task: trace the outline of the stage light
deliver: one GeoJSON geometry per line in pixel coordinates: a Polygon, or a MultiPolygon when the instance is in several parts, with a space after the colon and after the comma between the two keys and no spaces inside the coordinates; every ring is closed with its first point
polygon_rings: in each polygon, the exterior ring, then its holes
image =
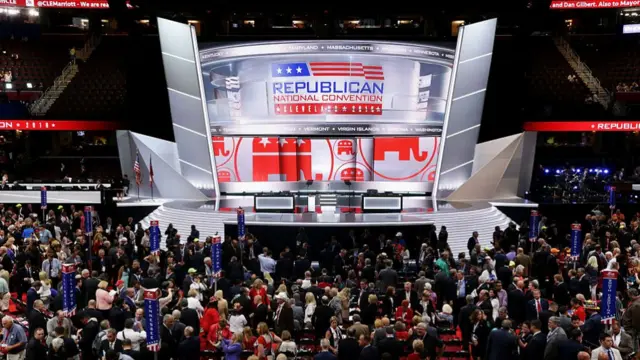
{"type": "Polygon", "coordinates": [[[13,87],[12,83],[6,83],[5,86],[6,89],[9,90],[13,89],[13,87]]]}
{"type": "Polygon", "coordinates": [[[575,170],[576,173],[580,173],[582,171],[579,169],[580,168],[576,169],[575,170]]]}
{"type": "Polygon", "coordinates": [[[573,190],[577,190],[577,188],[579,187],[575,186],[574,185],[573,190]]]}
{"type": "Polygon", "coordinates": [[[39,11],[35,9],[30,9],[28,12],[29,16],[33,16],[35,17],[39,16],[39,11]]]}
{"type": "Polygon", "coordinates": [[[544,169],[544,173],[547,174],[549,173],[549,169],[544,169]]]}
{"type": "Polygon", "coordinates": [[[556,174],[561,174],[561,170],[560,169],[556,169],[556,174]]]}
{"type": "Polygon", "coordinates": [[[27,84],[26,82],[26,86],[28,89],[32,89],[33,88],[33,84],[29,82],[27,84]]]}
{"type": "Polygon", "coordinates": [[[604,169],[603,173],[604,172],[606,174],[610,173],[609,172],[609,170],[608,169],[604,169]]]}

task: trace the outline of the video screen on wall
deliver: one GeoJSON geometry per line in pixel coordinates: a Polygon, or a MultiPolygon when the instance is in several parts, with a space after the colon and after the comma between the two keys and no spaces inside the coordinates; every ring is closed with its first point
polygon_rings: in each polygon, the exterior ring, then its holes
{"type": "Polygon", "coordinates": [[[289,182],[313,180],[318,181],[351,181],[355,182],[376,181],[434,182],[439,137],[310,138],[300,137],[213,137],[213,148],[219,183],[248,182],[289,182]]]}
{"type": "Polygon", "coordinates": [[[453,45],[445,46],[405,43],[353,41],[283,41],[276,42],[229,45],[201,45],[200,58],[207,108],[212,134],[225,137],[264,136],[404,136],[420,137],[439,136],[442,130],[455,50],[453,45]]]}

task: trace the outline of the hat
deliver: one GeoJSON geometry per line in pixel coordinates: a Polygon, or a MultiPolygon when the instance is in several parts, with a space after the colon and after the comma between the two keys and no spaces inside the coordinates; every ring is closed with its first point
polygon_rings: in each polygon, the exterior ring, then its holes
{"type": "Polygon", "coordinates": [[[195,238],[193,241],[195,242],[199,242],[199,238],[195,238]]]}
{"type": "Polygon", "coordinates": [[[552,248],[551,251],[551,253],[555,254],[559,253],[559,250],[556,248],[552,248]]]}
{"type": "Polygon", "coordinates": [[[516,265],[514,261],[510,261],[508,265],[510,266],[508,267],[515,267],[516,265]]]}
{"type": "Polygon", "coordinates": [[[402,237],[403,236],[401,232],[397,232],[395,236],[398,237],[402,237]]]}
{"type": "Polygon", "coordinates": [[[61,206],[60,204],[57,209],[60,210],[64,209],[63,208],[62,204],[61,206]]]}
{"type": "Polygon", "coordinates": [[[193,274],[197,273],[197,270],[194,268],[190,268],[188,271],[189,274],[193,274]]]}
{"type": "Polygon", "coordinates": [[[275,299],[280,300],[282,300],[287,301],[288,299],[288,294],[287,296],[286,292],[279,292],[275,297],[275,299]]]}
{"type": "Polygon", "coordinates": [[[116,286],[119,286],[124,284],[124,281],[123,280],[119,280],[116,282],[116,286]]]}
{"type": "Polygon", "coordinates": [[[596,302],[590,300],[586,300],[588,301],[585,301],[584,306],[585,310],[589,310],[596,311],[600,310],[600,309],[596,302]]]}

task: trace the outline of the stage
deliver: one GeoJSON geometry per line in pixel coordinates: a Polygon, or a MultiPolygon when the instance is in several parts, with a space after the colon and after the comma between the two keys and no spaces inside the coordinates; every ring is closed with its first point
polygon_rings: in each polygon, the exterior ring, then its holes
{"type": "Polygon", "coordinates": [[[482,245],[489,245],[496,225],[504,229],[512,220],[496,207],[507,206],[517,208],[536,208],[537,204],[518,198],[501,199],[493,201],[461,202],[438,201],[435,208],[431,206],[431,198],[414,199],[410,206],[398,213],[362,213],[359,207],[336,207],[334,212],[327,213],[319,206],[315,208],[316,212],[302,212],[309,209],[297,206],[298,213],[257,213],[253,211],[253,196],[230,196],[220,199],[220,211],[215,211],[215,201],[192,201],[161,199],[144,199],[140,201],[132,198],[119,203],[118,207],[152,206],[165,201],[140,222],[147,229],[151,220],[158,220],[162,233],[170,223],[183,235],[181,240],[186,241],[192,224],[196,225],[202,237],[211,236],[217,233],[225,236],[225,228],[237,224],[236,209],[241,206],[245,211],[245,223],[250,233],[252,226],[292,227],[296,228],[303,227],[310,231],[314,228],[337,228],[392,227],[401,232],[403,228],[433,225],[439,230],[440,226],[446,226],[449,233],[449,243],[454,254],[467,251],[466,244],[473,231],[478,231],[482,245]]]}

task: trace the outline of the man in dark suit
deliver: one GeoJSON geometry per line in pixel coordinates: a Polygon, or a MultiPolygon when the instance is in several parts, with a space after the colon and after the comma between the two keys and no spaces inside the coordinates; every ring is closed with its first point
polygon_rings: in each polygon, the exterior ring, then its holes
{"type": "Polygon", "coordinates": [[[472,234],[472,235],[473,236],[468,239],[467,248],[469,252],[469,254],[471,254],[477,244],[479,244],[478,236],[478,232],[474,231],[472,234]]]}
{"type": "Polygon", "coordinates": [[[160,327],[160,331],[161,347],[159,353],[158,360],[168,360],[175,357],[177,349],[177,345],[175,342],[175,338],[173,335],[172,330],[174,322],[174,317],[170,314],[168,314],[163,317],[163,323],[160,327]]]}
{"type": "Polygon", "coordinates": [[[25,360],[42,360],[47,358],[47,353],[48,349],[44,341],[44,329],[38,327],[32,337],[28,342],[26,348],[26,355],[25,360]]]}
{"type": "Polygon", "coordinates": [[[83,355],[83,359],[94,359],[92,351],[92,345],[94,340],[100,331],[99,321],[89,321],[89,317],[85,315],[81,320],[83,325],[82,327],[81,336],[78,346],[83,355]]]}
{"type": "Polygon", "coordinates": [[[569,304],[571,297],[568,284],[564,282],[564,277],[560,274],[554,275],[553,299],[557,304],[565,306],[569,304]]]}
{"type": "Polygon", "coordinates": [[[368,288],[368,285],[366,281],[361,280],[360,283],[360,288],[358,292],[356,293],[358,306],[361,310],[367,307],[369,303],[368,298],[371,293],[368,288]]]}
{"type": "Polygon", "coordinates": [[[180,304],[181,308],[180,322],[184,324],[188,327],[197,328],[199,329],[200,323],[199,317],[197,311],[188,307],[188,303],[187,299],[183,299],[180,304]]]}
{"type": "Polygon", "coordinates": [[[542,324],[540,320],[535,319],[531,321],[530,328],[533,334],[527,345],[527,346],[524,350],[524,360],[539,360],[544,359],[544,355],[546,344],[546,336],[541,330],[542,324]]]}
{"type": "Polygon", "coordinates": [[[275,298],[278,304],[276,310],[275,308],[274,320],[276,331],[280,334],[285,330],[290,331],[288,332],[293,333],[294,326],[293,311],[291,307],[288,302],[288,298],[286,294],[282,292],[275,296],[275,298]]]}
{"type": "Polygon", "coordinates": [[[29,336],[32,337],[35,332],[37,328],[42,328],[46,336],[47,322],[48,320],[44,313],[45,309],[46,309],[42,300],[34,300],[33,307],[28,317],[29,329],[29,336]]]}
{"type": "Polygon", "coordinates": [[[101,341],[100,350],[100,355],[105,354],[109,350],[113,350],[117,352],[122,352],[123,350],[122,341],[116,338],[117,333],[115,329],[108,329],[106,333],[106,339],[101,341]]]}
{"type": "Polygon", "coordinates": [[[490,332],[487,342],[487,360],[516,360],[518,357],[517,352],[518,344],[516,335],[511,330],[511,322],[508,318],[502,321],[502,328],[490,332]]]}
{"type": "Polygon", "coordinates": [[[577,276],[578,278],[578,291],[586,297],[588,298],[591,293],[590,290],[590,276],[585,273],[585,269],[584,268],[580,268],[579,267],[577,276]]]}
{"type": "Polygon", "coordinates": [[[358,358],[360,354],[361,349],[355,337],[356,332],[355,329],[347,329],[347,337],[339,342],[338,349],[338,360],[353,360],[358,358]]]}
{"type": "Polygon", "coordinates": [[[39,275],[37,269],[33,268],[30,260],[26,260],[24,266],[18,270],[18,277],[20,285],[17,290],[17,298],[22,301],[22,295],[28,291],[31,286],[32,282],[38,279],[39,275]]]}
{"type": "Polygon", "coordinates": [[[524,291],[524,282],[521,280],[517,281],[517,282],[514,290],[509,291],[508,296],[508,311],[510,318],[514,320],[518,325],[526,320],[526,303],[524,291]]]}
{"type": "Polygon", "coordinates": [[[398,291],[396,294],[395,304],[401,304],[404,300],[408,300],[411,308],[415,310],[419,302],[418,297],[416,291],[412,290],[412,282],[405,282],[403,289],[398,291]]]}
{"type": "Polygon", "coordinates": [[[100,281],[98,278],[99,273],[96,271],[91,272],[91,277],[84,279],[82,287],[84,291],[85,295],[85,302],[87,303],[91,300],[96,300],[96,292],[100,281]]]}
{"type": "Polygon", "coordinates": [[[404,355],[404,346],[402,342],[395,337],[394,329],[390,327],[386,327],[386,337],[378,343],[377,347],[380,354],[389,353],[393,359],[398,359],[404,355]]]}
{"type": "Polygon", "coordinates": [[[184,331],[184,339],[179,343],[178,349],[179,359],[182,360],[198,359],[200,356],[200,341],[198,336],[194,336],[194,330],[191,326],[187,326],[184,331]]]}
{"type": "Polygon", "coordinates": [[[549,309],[549,302],[545,299],[541,298],[540,291],[538,288],[533,291],[533,299],[527,303],[527,320],[539,319],[540,313],[549,309]]]}
{"type": "Polygon", "coordinates": [[[380,360],[380,355],[378,351],[375,347],[370,344],[370,336],[365,334],[366,335],[361,335],[359,339],[359,343],[362,349],[358,358],[358,360],[380,360]]]}
{"type": "Polygon", "coordinates": [[[56,338],[62,338],[65,350],[65,355],[71,358],[75,357],[75,356],[80,354],[80,351],[75,341],[70,337],[65,337],[65,328],[61,326],[55,327],[55,334],[54,334],[56,338]]]}
{"type": "Polygon", "coordinates": [[[469,294],[465,297],[466,305],[461,308],[458,317],[458,323],[461,330],[463,344],[470,344],[471,339],[472,324],[470,318],[471,314],[475,311],[477,307],[473,302],[474,300],[473,296],[469,294]]]}
{"type": "Polygon", "coordinates": [[[33,305],[36,300],[40,298],[38,291],[41,287],[41,283],[40,281],[36,281],[34,282],[33,282],[27,293],[26,314],[29,315],[34,305],[33,305]]]}

